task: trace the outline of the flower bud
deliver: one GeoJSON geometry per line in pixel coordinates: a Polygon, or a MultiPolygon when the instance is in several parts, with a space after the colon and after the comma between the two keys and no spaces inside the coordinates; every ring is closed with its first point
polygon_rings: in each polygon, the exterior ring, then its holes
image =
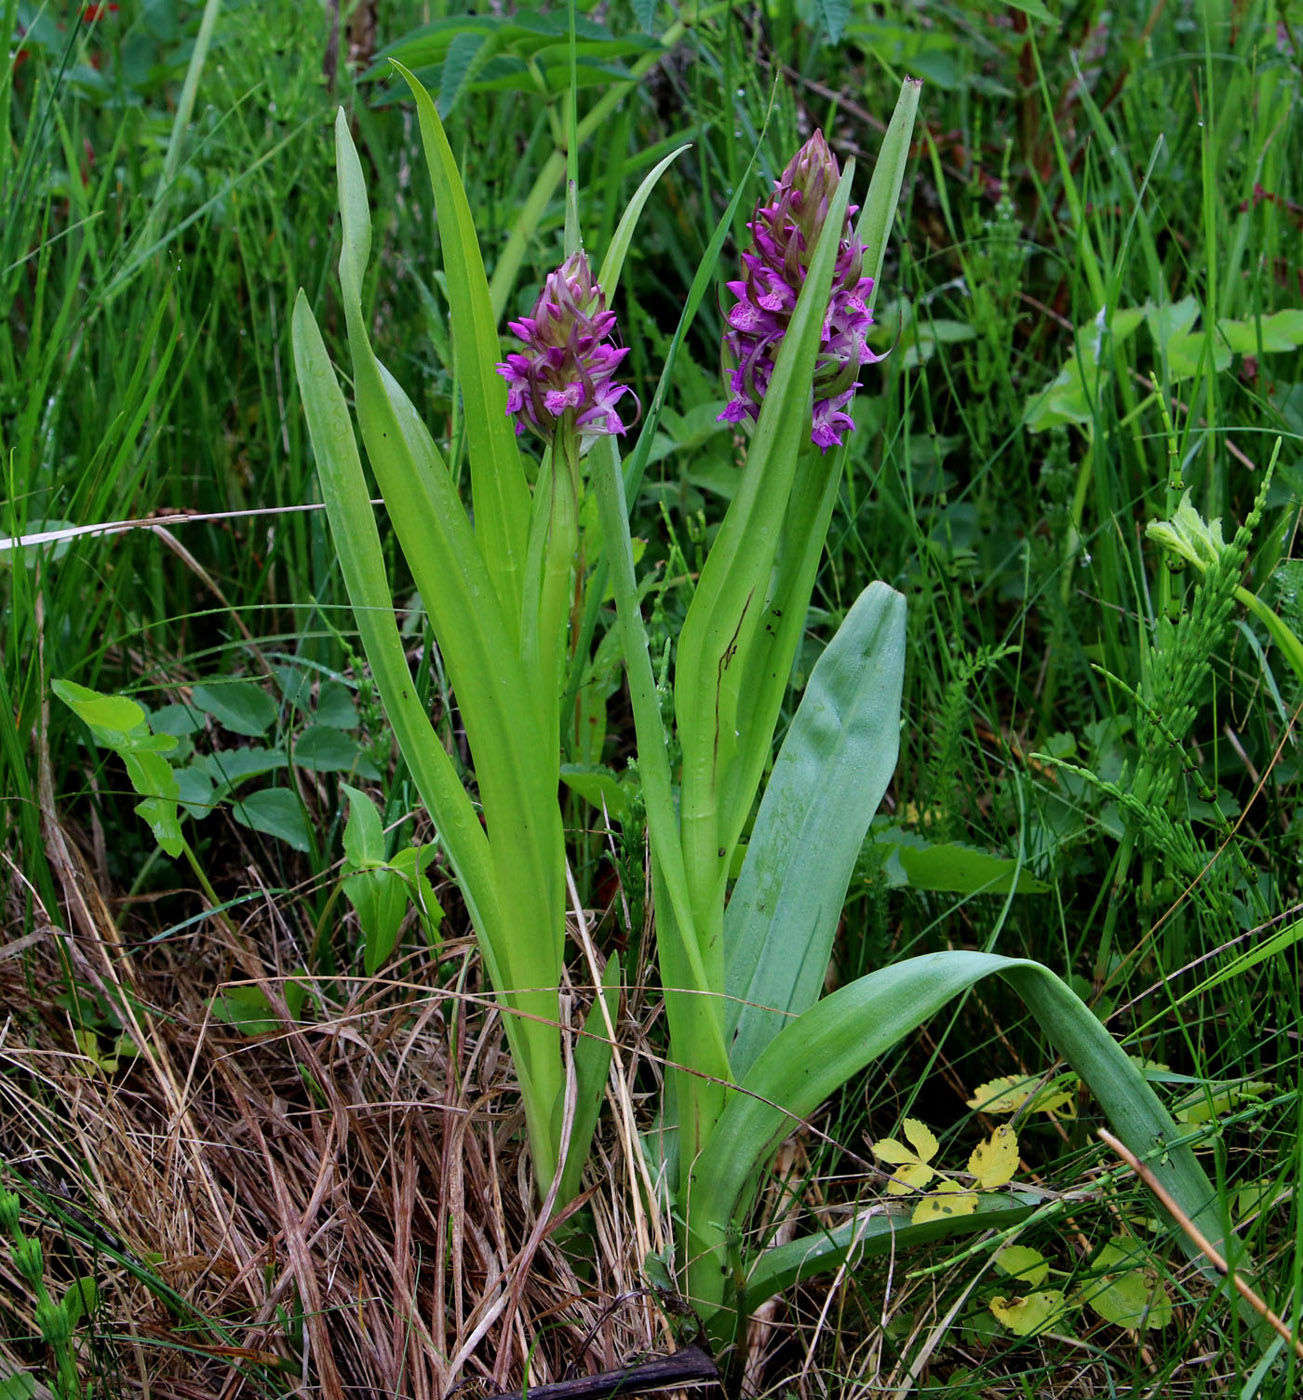
{"type": "Polygon", "coordinates": [[[599,434],[623,434],[627,429],[615,406],[631,390],[613,382],[613,375],[628,351],[607,343],[615,325],[615,313],[607,309],[601,286],[594,281],[585,254],[577,251],[549,276],[531,315],[507,324],[526,348],[495,366],[509,384],[507,413],[515,416],[518,435],[528,428],[551,442],[561,418],[569,414],[579,440],[581,454],[599,434]]]}
{"type": "MultiPolygon", "coordinates": [[[[724,346],[735,364],[728,379],[733,397],[718,418],[723,421],[757,420],[779,347],[785,335],[840,178],[838,163],[818,130],[790,162],[775,186],[769,203],[758,205],[752,221],[753,249],[742,255],[745,277],[726,286],[739,299],[729,312],[724,346]]],[[[845,217],[814,375],[811,440],[823,450],[842,443],[842,433],[855,427],[847,410],[857,387],[861,365],[882,359],[867,347],[866,336],[873,319],[867,305],[873,279],[862,275],[863,246],[854,235],[851,206],[845,217]]]]}

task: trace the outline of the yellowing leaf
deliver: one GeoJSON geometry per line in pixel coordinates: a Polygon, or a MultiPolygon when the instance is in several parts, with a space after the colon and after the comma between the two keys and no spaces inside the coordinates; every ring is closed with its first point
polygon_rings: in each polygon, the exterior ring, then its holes
{"type": "Polygon", "coordinates": [[[970,1215],[977,1210],[978,1196],[953,1180],[943,1178],[932,1192],[919,1201],[911,1216],[912,1224],[918,1224],[970,1215]]]}
{"type": "Polygon", "coordinates": [[[1039,1251],[1025,1246],[1011,1245],[996,1253],[994,1263],[998,1270],[1035,1289],[1046,1280],[1049,1270],[1049,1265],[1039,1251]]]}
{"type": "Polygon", "coordinates": [[[1050,1114],[1075,1111],[1075,1094],[1079,1081],[1076,1075],[1067,1074],[1059,1077],[1049,1084],[1045,1084],[1040,1077],[1024,1076],[1004,1076],[979,1085],[971,1098],[966,1101],[969,1107],[988,1114],[1015,1113],[1026,1104],[1033,1111],[1050,1114]]]}
{"type": "Polygon", "coordinates": [[[905,1134],[912,1146],[908,1147],[894,1139],[881,1139],[870,1144],[871,1149],[878,1158],[894,1168],[887,1188],[890,1195],[901,1195],[925,1188],[937,1173],[928,1163],[938,1150],[937,1140],[930,1130],[919,1120],[906,1118],[902,1126],[905,1134]]]}
{"type": "Polygon", "coordinates": [[[1011,1180],[1018,1168],[1019,1160],[1018,1140],[1014,1130],[1009,1124],[1000,1124],[994,1130],[990,1137],[978,1146],[970,1156],[968,1169],[976,1177],[978,1187],[987,1190],[1006,1184],[1011,1180]]]}
{"type": "Polygon", "coordinates": [[[1001,1324],[1019,1336],[1028,1336],[1045,1329],[1066,1307],[1066,1300],[1062,1292],[1057,1290],[1044,1290],[1011,1301],[1000,1296],[994,1297],[990,1303],[991,1312],[1001,1324]]]}
{"type": "Polygon", "coordinates": [[[970,1108],[990,1114],[1013,1113],[1027,1101],[1037,1081],[1024,1076],[1004,1076],[979,1085],[971,1098],[966,1101],[970,1108]]]}
{"type": "Polygon", "coordinates": [[[907,1117],[903,1123],[903,1129],[906,1137],[916,1150],[919,1160],[928,1163],[938,1152],[938,1141],[929,1128],[919,1120],[907,1117]]]}

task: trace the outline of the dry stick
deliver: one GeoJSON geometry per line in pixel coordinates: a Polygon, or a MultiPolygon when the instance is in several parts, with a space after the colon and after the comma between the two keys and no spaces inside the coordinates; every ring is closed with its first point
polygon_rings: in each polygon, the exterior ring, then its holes
{"type": "Polygon", "coordinates": [[[1183,1210],[1147,1165],[1141,1162],[1116,1136],[1106,1129],[1097,1129],[1098,1136],[1117,1155],[1131,1167],[1220,1274],[1228,1279],[1240,1295],[1292,1348],[1299,1359],[1303,1359],[1303,1343],[1298,1340],[1284,1323],[1237,1273],[1231,1271],[1226,1260],[1183,1210]]]}
{"type": "Polygon", "coordinates": [[[645,1362],[587,1377],[551,1383],[493,1396],[490,1400],[602,1400],[623,1395],[643,1394],[701,1384],[719,1385],[719,1374],[714,1361],[700,1346],[691,1345],[669,1356],[654,1358],[645,1362]]]}

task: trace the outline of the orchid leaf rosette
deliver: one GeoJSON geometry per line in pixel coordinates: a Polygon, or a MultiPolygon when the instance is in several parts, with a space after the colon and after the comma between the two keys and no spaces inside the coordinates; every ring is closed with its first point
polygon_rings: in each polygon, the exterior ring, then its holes
{"type": "MultiPolygon", "coordinates": [[[[820,131],[816,131],[791,161],[775,185],[770,201],[758,205],[749,226],[755,245],[741,255],[745,276],[726,285],[738,300],[729,312],[724,348],[735,364],[728,379],[732,395],[719,420],[739,423],[757,419],[773,374],[775,355],[785,337],[840,178],[838,163],[820,131]]],[[[812,383],[812,442],[823,450],[842,445],[844,433],[855,428],[847,409],[859,384],[861,367],[883,358],[869,349],[865,339],[873,322],[869,301],[874,279],[864,274],[864,245],[852,224],[857,205],[846,208],[812,383]]]]}

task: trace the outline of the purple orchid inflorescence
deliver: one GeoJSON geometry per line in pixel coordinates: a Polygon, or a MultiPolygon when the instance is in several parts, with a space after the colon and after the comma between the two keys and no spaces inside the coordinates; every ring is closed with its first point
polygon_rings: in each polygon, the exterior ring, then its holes
{"type": "Polygon", "coordinates": [[[529,428],[550,442],[562,417],[570,412],[581,453],[600,435],[625,433],[627,426],[615,407],[621,398],[632,391],[612,379],[628,350],[607,343],[616,323],[615,313],[607,309],[602,288],[594,279],[583,251],[572,254],[548,277],[531,316],[507,324],[527,348],[524,353],[514,352],[495,367],[509,384],[507,414],[515,416],[517,435],[529,428]]]}
{"type": "MultiPolygon", "coordinates": [[[[728,313],[725,346],[736,364],[728,378],[733,397],[718,419],[735,423],[757,418],[772,374],[777,350],[785,335],[840,176],[838,163],[818,130],[789,163],[767,204],[758,205],[749,227],[755,247],[742,255],[746,277],[726,284],[739,300],[728,313]]],[[[812,442],[823,450],[842,443],[842,433],[855,427],[847,409],[857,388],[861,365],[883,359],[867,347],[866,334],[873,323],[867,300],[874,281],[861,273],[864,246],[855,236],[851,217],[857,206],[851,206],[846,214],[813,382],[812,442]]]]}

